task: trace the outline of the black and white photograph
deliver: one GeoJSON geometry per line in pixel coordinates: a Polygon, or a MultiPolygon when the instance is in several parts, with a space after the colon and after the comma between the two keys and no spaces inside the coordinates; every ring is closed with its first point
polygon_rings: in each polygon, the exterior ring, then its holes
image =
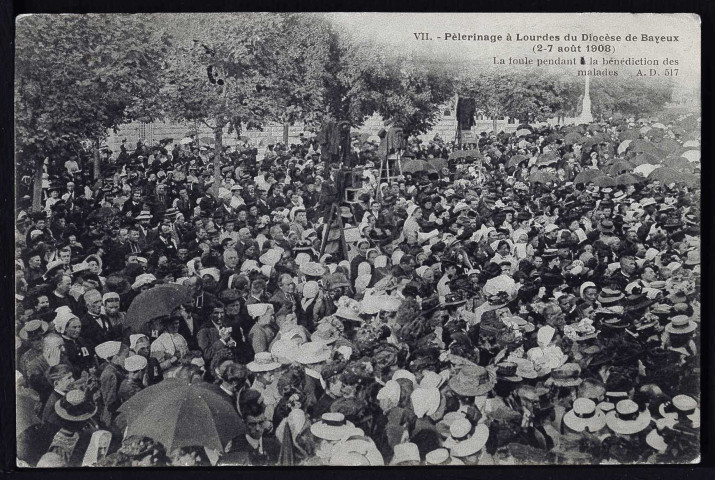
{"type": "Polygon", "coordinates": [[[701,461],[701,21],[695,14],[565,13],[413,13],[239,12],[235,13],[31,14],[15,18],[14,147],[14,333],[16,467],[38,469],[77,467],[333,467],[696,464],[701,461]]]}

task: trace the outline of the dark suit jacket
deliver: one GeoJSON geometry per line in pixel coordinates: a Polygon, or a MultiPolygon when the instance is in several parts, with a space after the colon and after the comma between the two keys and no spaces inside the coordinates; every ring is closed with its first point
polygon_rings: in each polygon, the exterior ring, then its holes
{"type": "Polygon", "coordinates": [[[263,453],[259,453],[248,441],[244,435],[235,438],[231,450],[233,452],[247,452],[250,464],[255,466],[276,465],[280,451],[280,442],[273,436],[264,435],[262,439],[263,449],[263,453]]]}
{"type": "MultiPolygon", "coordinates": [[[[106,330],[102,328],[94,317],[88,313],[80,317],[81,325],[81,338],[85,340],[88,345],[93,348],[104,342],[112,340],[121,340],[121,333],[117,333],[110,327],[106,330]]],[[[108,319],[105,319],[108,324],[110,323],[108,319]]]]}

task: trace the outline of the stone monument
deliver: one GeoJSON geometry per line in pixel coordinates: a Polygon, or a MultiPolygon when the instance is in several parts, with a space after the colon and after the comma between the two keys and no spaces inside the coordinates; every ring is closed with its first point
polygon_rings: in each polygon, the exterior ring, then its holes
{"type": "Polygon", "coordinates": [[[590,85],[590,76],[587,75],[585,79],[585,91],[584,96],[582,102],[582,107],[580,116],[578,118],[578,124],[585,124],[593,122],[593,116],[591,112],[590,85]]]}

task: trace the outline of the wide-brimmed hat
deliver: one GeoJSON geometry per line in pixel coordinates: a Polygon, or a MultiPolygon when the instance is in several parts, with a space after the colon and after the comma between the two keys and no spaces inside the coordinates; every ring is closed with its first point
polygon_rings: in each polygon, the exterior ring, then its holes
{"type": "Polygon", "coordinates": [[[439,448],[429,452],[425,456],[425,463],[428,465],[464,465],[464,462],[458,459],[451,456],[449,450],[446,448],[439,448]]]}
{"type": "Polygon", "coordinates": [[[629,399],[625,399],[620,401],[615,405],[615,409],[609,412],[606,416],[606,423],[613,432],[619,434],[635,434],[640,432],[647,428],[651,420],[651,416],[648,409],[641,411],[636,403],[629,399]]]}
{"type": "Polygon", "coordinates": [[[441,400],[441,396],[439,390],[436,388],[426,388],[420,387],[414,389],[410,396],[411,401],[415,414],[419,419],[427,415],[434,415],[439,408],[441,400]]]}
{"type": "Polygon", "coordinates": [[[510,382],[519,382],[523,380],[523,377],[518,374],[518,365],[514,362],[505,361],[495,365],[496,367],[497,379],[510,382]]]}
{"type": "Polygon", "coordinates": [[[352,422],[346,420],[342,413],[331,413],[322,414],[321,420],[311,425],[310,430],[313,435],[318,438],[331,441],[337,441],[346,438],[355,433],[357,429],[352,422]]]}
{"type": "Polygon", "coordinates": [[[142,210],[139,215],[135,216],[135,220],[149,220],[154,217],[153,216],[149,210],[142,210]]]}
{"type": "Polygon", "coordinates": [[[328,270],[326,267],[316,262],[309,261],[300,265],[299,270],[303,275],[314,277],[321,277],[326,274],[328,270]]]}
{"type": "Polygon", "coordinates": [[[260,352],[255,354],[253,361],[248,363],[246,366],[250,371],[256,373],[261,372],[265,372],[275,370],[281,367],[283,365],[275,360],[270,352],[260,352]]]}
{"type": "Polygon", "coordinates": [[[86,393],[81,390],[71,390],[65,394],[65,396],[58,400],[54,405],[55,411],[59,417],[67,421],[76,422],[80,422],[88,420],[97,413],[97,408],[87,397],[86,393]]]}
{"type": "Polygon", "coordinates": [[[698,406],[697,400],[689,395],[679,394],[674,397],[671,401],[665,402],[660,405],[658,411],[663,418],[668,418],[673,420],[677,420],[682,416],[686,417],[692,422],[694,427],[699,427],[700,423],[700,409],[698,406]]]}
{"type": "Polygon", "coordinates": [[[459,370],[456,375],[450,378],[449,385],[452,390],[459,395],[471,397],[484,395],[494,387],[494,381],[489,374],[488,370],[482,366],[472,365],[466,365],[459,370]]]}
{"type": "Polygon", "coordinates": [[[399,465],[405,462],[420,462],[421,458],[417,444],[409,442],[394,445],[394,454],[392,460],[390,461],[390,465],[399,465]]]}
{"type": "Polygon", "coordinates": [[[18,335],[21,340],[25,341],[29,341],[38,340],[47,332],[49,328],[49,324],[44,321],[35,319],[29,321],[23,326],[18,335]]]}
{"type": "Polygon", "coordinates": [[[613,233],[615,232],[615,228],[614,224],[611,220],[605,219],[604,219],[599,223],[597,228],[599,232],[606,233],[613,233]]]}
{"type": "Polygon", "coordinates": [[[619,330],[627,328],[631,326],[631,321],[620,315],[613,314],[611,315],[606,315],[600,319],[600,325],[602,328],[619,330]]]}
{"type": "Polygon", "coordinates": [[[582,432],[586,430],[592,433],[599,431],[606,425],[606,415],[601,411],[596,408],[596,403],[592,400],[588,398],[577,398],[574,402],[572,408],[564,416],[563,421],[566,426],[577,432],[582,432]]]}
{"type": "Polygon", "coordinates": [[[318,325],[315,331],[311,335],[311,342],[321,342],[328,345],[333,343],[341,337],[336,327],[329,323],[323,322],[318,325]]]}
{"type": "Polygon", "coordinates": [[[688,266],[696,266],[701,264],[700,254],[699,250],[691,250],[687,252],[686,260],[685,258],[684,264],[688,266]]]}
{"type": "Polygon", "coordinates": [[[597,300],[603,304],[609,304],[617,302],[623,299],[625,296],[623,292],[619,290],[613,289],[607,287],[602,289],[598,296],[597,300]]]}
{"type": "Polygon", "coordinates": [[[333,315],[343,320],[347,320],[362,323],[363,321],[358,312],[351,308],[344,306],[340,306],[337,310],[333,315]]]}
{"type": "Polygon", "coordinates": [[[468,301],[460,294],[456,292],[452,293],[446,295],[444,302],[442,304],[443,307],[450,306],[456,306],[465,304],[468,301]]]}
{"type": "Polygon", "coordinates": [[[457,458],[470,456],[478,452],[485,446],[489,436],[489,429],[485,424],[481,423],[474,426],[468,419],[464,418],[455,421],[450,427],[450,436],[445,442],[445,446],[449,449],[452,456],[457,458]]]}
{"type": "Polygon", "coordinates": [[[669,323],[665,327],[666,332],[673,334],[687,334],[693,332],[697,327],[696,322],[692,321],[691,318],[685,315],[678,315],[673,317],[669,323]]]}
{"type": "Polygon", "coordinates": [[[331,355],[331,349],[325,344],[321,342],[308,342],[299,346],[294,359],[299,363],[307,365],[323,362],[328,360],[331,355]]]}
{"type": "Polygon", "coordinates": [[[577,363],[567,363],[553,370],[552,369],[550,378],[546,380],[545,385],[548,386],[553,385],[561,387],[575,387],[581,384],[583,380],[580,378],[581,368],[577,363]]]}

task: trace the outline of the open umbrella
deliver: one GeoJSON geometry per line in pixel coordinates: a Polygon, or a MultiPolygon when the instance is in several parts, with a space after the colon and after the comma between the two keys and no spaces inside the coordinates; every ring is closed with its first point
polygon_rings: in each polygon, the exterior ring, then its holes
{"type": "Polygon", "coordinates": [[[574,184],[586,184],[591,182],[595,179],[606,175],[601,170],[595,169],[589,169],[583,171],[576,175],[574,179],[574,184]]]}
{"type": "Polygon", "coordinates": [[[644,163],[644,164],[636,166],[633,172],[634,174],[638,174],[642,175],[646,177],[654,170],[660,167],[658,167],[658,166],[646,163],[644,163]]]}
{"type": "Polygon", "coordinates": [[[538,159],[537,162],[538,165],[547,165],[551,164],[558,163],[559,159],[559,155],[554,152],[546,152],[548,153],[541,154],[538,159]]]}
{"type": "Polygon", "coordinates": [[[119,410],[124,416],[126,421],[126,436],[136,435],[147,436],[163,444],[168,451],[185,446],[199,445],[223,452],[229,441],[245,432],[245,426],[232,404],[217,387],[202,381],[191,383],[181,379],[166,379],[158,384],[148,387],[134,395],[121,406],[119,410]]]}
{"type": "Polygon", "coordinates": [[[654,123],[652,126],[654,128],[663,129],[667,128],[661,123],[654,123]]]}
{"type": "Polygon", "coordinates": [[[640,165],[647,163],[655,165],[660,163],[660,158],[650,153],[643,153],[636,156],[632,161],[635,166],[640,165]]]}
{"type": "Polygon", "coordinates": [[[564,143],[567,145],[572,145],[576,143],[580,143],[583,139],[583,137],[580,133],[574,132],[572,132],[565,135],[564,139],[564,143]]]}
{"type": "Polygon", "coordinates": [[[644,178],[638,176],[631,173],[624,173],[615,177],[616,185],[620,186],[633,185],[641,183],[644,181],[644,178]]]}
{"type": "Polygon", "coordinates": [[[690,162],[696,162],[700,160],[701,156],[701,152],[698,150],[689,150],[680,155],[682,156],[681,157],[685,158],[690,162]]]}
{"type": "Polygon", "coordinates": [[[628,140],[634,140],[639,138],[640,134],[638,130],[634,129],[628,129],[630,130],[626,130],[619,133],[619,140],[623,141],[628,140]]]}
{"type": "Polygon", "coordinates": [[[687,181],[684,173],[680,171],[667,167],[659,167],[652,171],[647,177],[649,181],[659,181],[664,184],[677,183],[686,183],[687,181]]]}
{"type": "Polygon", "coordinates": [[[182,138],[179,143],[182,145],[186,145],[191,143],[194,141],[193,139],[189,137],[184,137],[186,138],[182,138]]]}
{"type": "Polygon", "coordinates": [[[521,163],[528,160],[528,159],[529,158],[524,155],[518,154],[513,156],[508,160],[507,165],[508,168],[516,167],[517,166],[521,163]]]}
{"type": "Polygon", "coordinates": [[[645,137],[654,139],[655,138],[663,138],[665,134],[665,131],[661,129],[657,128],[652,128],[647,132],[645,133],[645,137]]]}
{"type": "Polygon", "coordinates": [[[428,172],[437,172],[438,169],[433,165],[425,160],[417,159],[412,159],[405,162],[402,166],[402,171],[405,173],[428,172]]]}
{"type": "Polygon", "coordinates": [[[522,123],[517,126],[517,129],[521,130],[522,129],[527,129],[525,130],[533,131],[533,127],[530,125],[526,123],[522,123]]]}
{"type": "Polygon", "coordinates": [[[215,144],[215,139],[211,137],[201,137],[200,140],[201,143],[210,144],[215,144]]]}
{"type": "Polygon", "coordinates": [[[541,170],[534,173],[529,176],[528,181],[532,183],[542,183],[542,184],[558,182],[558,178],[554,175],[545,171],[541,170]]]}
{"type": "Polygon", "coordinates": [[[532,133],[530,130],[526,129],[520,129],[515,132],[515,133],[517,137],[526,136],[531,134],[532,133]]]}
{"type": "Polygon", "coordinates": [[[448,161],[442,158],[432,158],[434,159],[430,159],[427,161],[439,171],[443,169],[444,168],[448,168],[448,161]]]}
{"type": "Polygon", "coordinates": [[[629,172],[634,170],[635,165],[630,162],[626,160],[618,160],[608,167],[607,172],[609,175],[614,176],[618,175],[624,172],[629,172]]]}
{"type": "Polygon", "coordinates": [[[458,150],[453,152],[449,154],[449,159],[472,158],[480,158],[483,156],[479,150],[475,149],[468,150],[458,150]]]}
{"type": "Polygon", "coordinates": [[[669,153],[673,153],[677,151],[681,148],[680,144],[675,140],[670,138],[662,138],[657,144],[658,148],[665,151],[669,153]]]}
{"type": "Polygon", "coordinates": [[[641,134],[645,134],[651,130],[653,128],[651,127],[646,125],[646,126],[641,127],[639,131],[641,134]]]}
{"type": "Polygon", "coordinates": [[[693,172],[693,164],[683,157],[670,156],[662,161],[662,166],[672,168],[676,170],[688,172],[693,172]]]}
{"type": "Polygon", "coordinates": [[[186,286],[175,284],[162,284],[151,288],[135,297],[127,310],[126,325],[138,331],[147,322],[156,318],[170,315],[173,311],[181,305],[192,301],[191,291],[186,286]]]}
{"type": "Polygon", "coordinates": [[[594,179],[592,180],[593,184],[599,187],[613,187],[617,186],[615,179],[611,177],[606,176],[602,176],[594,179]]]}
{"type": "Polygon", "coordinates": [[[686,141],[683,145],[683,147],[688,148],[697,148],[700,146],[700,142],[696,140],[688,140],[690,141],[686,141]]]}
{"type": "Polygon", "coordinates": [[[620,143],[617,149],[617,153],[620,155],[624,153],[628,148],[632,141],[631,139],[626,139],[620,143]]]}

